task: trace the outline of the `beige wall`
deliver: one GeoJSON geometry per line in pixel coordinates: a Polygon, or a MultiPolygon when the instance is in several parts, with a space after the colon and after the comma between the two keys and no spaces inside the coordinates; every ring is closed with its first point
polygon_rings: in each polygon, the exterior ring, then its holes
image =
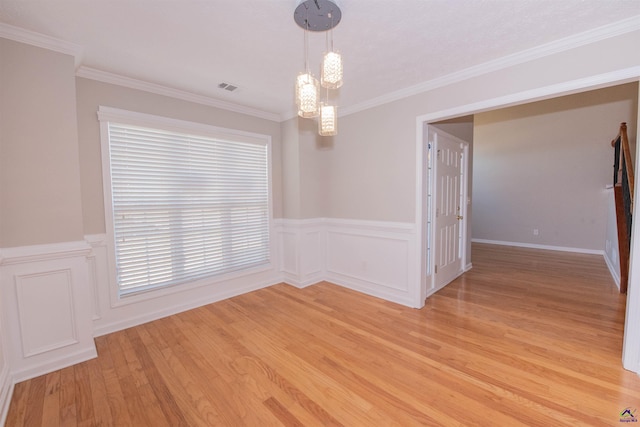
{"type": "Polygon", "coordinates": [[[301,218],[319,218],[328,216],[327,207],[327,201],[329,193],[329,188],[327,184],[327,154],[333,147],[333,137],[322,137],[318,136],[317,122],[313,120],[297,118],[298,126],[300,158],[300,182],[301,218]]]}
{"type": "Polygon", "coordinates": [[[598,250],[604,250],[609,196],[605,186],[612,183],[613,151],[609,142],[617,133],[620,122],[628,122],[630,138],[635,141],[637,108],[637,83],[633,83],[475,115],[473,188],[474,196],[473,238],[598,250]],[[534,229],[539,229],[539,235],[532,234],[534,229]]]}
{"type": "Polygon", "coordinates": [[[326,174],[327,168],[327,152],[333,149],[333,137],[320,137],[317,132],[317,121],[295,117],[282,123],[283,147],[282,155],[283,183],[283,217],[290,219],[303,219],[327,217],[327,202],[329,191],[326,174]]]}
{"type": "Polygon", "coordinates": [[[75,96],[74,57],[0,38],[0,247],[13,247],[83,240],[83,233],[75,96]]]}
{"type": "Polygon", "coordinates": [[[76,82],[77,93],[78,129],[80,147],[81,175],[85,234],[94,234],[105,233],[104,203],[102,181],[101,147],[99,123],[97,116],[98,106],[105,106],[207,124],[215,126],[268,135],[272,136],[272,156],[273,202],[274,218],[282,217],[282,184],[281,163],[282,157],[281,146],[280,123],[154,94],[77,77],[76,82]]]}
{"type": "Polygon", "coordinates": [[[286,121],[281,124],[282,144],[282,169],[283,217],[290,219],[301,219],[300,184],[300,149],[298,129],[298,120],[295,118],[286,121]]]}
{"type": "Polygon", "coordinates": [[[340,118],[340,131],[326,157],[328,192],[327,216],[337,218],[409,222],[414,222],[416,213],[416,119],[421,116],[437,115],[441,119],[472,113],[486,107],[483,102],[505,97],[505,103],[515,94],[526,96],[545,96],[538,89],[545,87],[551,93],[560,90],[557,85],[580,79],[590,80],[593,76],[640,65],[636,55],[620,55],[620,52],[635,52],[640,38],[640,31],[636,31],[492,72],[359,112],[340,118]]]}
{"type": "Polygon", "coordinates": [[[413,222],[415,217],[415,187],[416,177],[415,164],[416,142],[416,110],[404,102],[400,101],[340,118],[339,125],[339,134],[335,137],[333,148],[327,152],[327,166],[325,177],[328,188],[328,197],[327,216],[335,218],[405,222],[413,222]]]}

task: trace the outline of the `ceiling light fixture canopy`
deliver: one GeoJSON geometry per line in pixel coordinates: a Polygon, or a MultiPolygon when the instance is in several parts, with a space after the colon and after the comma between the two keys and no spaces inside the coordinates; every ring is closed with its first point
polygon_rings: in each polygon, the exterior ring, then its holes
{"type": "Polygon", "coordinates": [[[301,0],[294,12],[294,20],[300,27],[306,30],[318,32],[328,31],[338,25],[341,21],[342,13],[335,1],[329,0],[301,0]]]}
{"type": "Polygon", "coordinates": [[[330,0],[301,0],[294,12],[294,20],[304,31],[304,62],[305,71],[298,76],[296,82],[296,104],[298,108],[298,115],[304,118],[319,117],[318,122],[319,133],[323,136],[337,135],[337,107],[328,104],[328,89],[336,89],[343,85],[343,68],[341,55],[333,49],[333,28],[341,22],[342,12],[335,2],[330,0]],[[320,102],[320,94],[318,80],[309,72],[308,57],[308,31],[319,32],[327,32],[326,41],[327,48],[322,60],[320,76],[320,84],[327,89],[327,97],[326,102],[320,102]]]}

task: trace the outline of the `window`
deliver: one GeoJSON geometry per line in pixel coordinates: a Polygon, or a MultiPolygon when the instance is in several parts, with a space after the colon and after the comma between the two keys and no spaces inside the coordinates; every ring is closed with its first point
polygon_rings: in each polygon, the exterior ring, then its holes
{"type": "Polygon", "coordinates": [[[107,147],[103,142],[103,166],[108,169],[105,174],[105,197],[111,206],[107,208],[107,227],[112,229],[115,258],[116,280],[120,296],[196,280],[269,263],[270,192],[269,183],[269,141],[267,137],[160,118],[101,107],[99,114],[104,137],[106,133],[107,147]]]}

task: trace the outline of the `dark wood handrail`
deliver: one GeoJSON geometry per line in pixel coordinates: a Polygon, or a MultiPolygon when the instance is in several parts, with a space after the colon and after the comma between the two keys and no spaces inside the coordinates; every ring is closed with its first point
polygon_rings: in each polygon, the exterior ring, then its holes
{"type": "MultiPolygon", "coordinates": [[[[621,149],[622,154],[624,157],[624,161],[626,168],[626,172],[629,185],[630,194],[632,210],[633,212],[634,194],[634,172],[632,160],[630,151],[630,147],[627,132],[627,127],[626,122],[621,122],[620,129],[618,135],[611,142],[611,144],[614,148],[618,139],[620,139],[621,149]]],[[[620,170],[619,173],[623,173],[620,170]]]]}
{"type": "Polygon", "coordinates": [[[613,180],[614,200],[615,204],[620,268],[620,293],[627,293],[631,234],[631,227],[633,219],[634,174],[627,132],[627,127],[625,122],[621,123],[619,133],[611,143],[615,150],[614,157],[614,173],[613,180]]]}

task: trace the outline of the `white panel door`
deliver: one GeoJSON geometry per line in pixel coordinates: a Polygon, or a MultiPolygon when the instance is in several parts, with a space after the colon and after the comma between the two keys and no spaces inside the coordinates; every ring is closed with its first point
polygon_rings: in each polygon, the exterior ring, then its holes
{"type": "Polygon", "coordinates": [[[464,174],[463,163],[464,145],[458,140],[445,133],[434,129],[432,133],[433,141],[435,174],[434,179],[435,206],[434,219],[434,277],[433,286],[435,290],[440,289],[460,275],[463,271],[462,259],[463,229],[463,180],[464,174]]]}

